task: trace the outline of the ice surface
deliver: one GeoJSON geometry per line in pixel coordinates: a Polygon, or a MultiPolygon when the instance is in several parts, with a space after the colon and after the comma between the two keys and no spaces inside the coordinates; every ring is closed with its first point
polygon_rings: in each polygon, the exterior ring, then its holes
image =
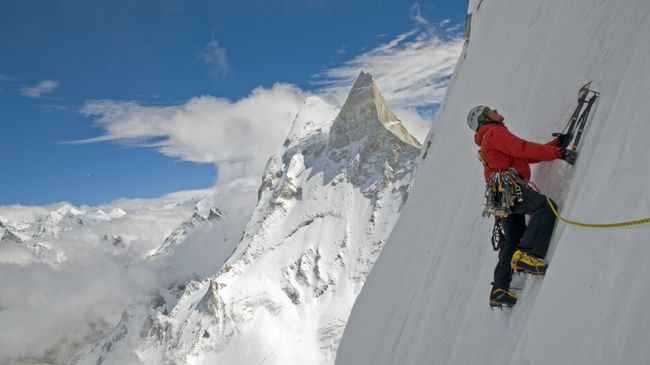
{"type": "Polygon", "coordinates": [[[574,219],[595,222],[609,222],[650,216],[649,160],[650,114],[650,41],[650,3],[646,1],[500,1],[470,1],[471,33],[437,118],[424,144],[431,143],[427,158],[420,165],[411,197],[354,306],[337,355],[337,365],[401,364],[647,364],[649,360],[650,304],[650,264],[650,225],[625,229],[593,230],[558,224],[551,244],[549,273],[541,280],[518,278],[515,285],[524,287],[516,307],[507,311],[490,311],[488,297],[496,256],[489,244],[492,220],[481,218],[483,187],[482,166],[477,160],[472,135],[465,122],[467,111],[483,103],[499,110],[510,129],[521,137],[540,142],[550,141],[551,133],[561,131],[576,103],[578,89],[590,80],[601,95],[586,131],[575,168],[560,161],[539,164],[533,171],[533,181],[560,204],[562,214],[574,219]]]}

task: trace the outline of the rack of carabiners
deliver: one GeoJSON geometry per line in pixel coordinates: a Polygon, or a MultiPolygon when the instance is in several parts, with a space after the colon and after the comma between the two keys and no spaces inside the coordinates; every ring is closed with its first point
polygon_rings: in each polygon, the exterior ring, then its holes
{"type": "MultiPolygon", "coordinates": [[[[521,186],[527,183],[512,169],[505,171],[493,171],[490,175],[486,184],[485,198],[485,202],[483,214],[484,217],[494,215],[495,219],[491,240],[492,246],[495,251],[499,251],[505,241],[505,238],[502,222],[502,218],[508,216],[512,211],[512,207],[517,203],[523,202],[523,194],[521,186]]],[[[479,158],[485,163],[481,156],[479,151],[479,158]]]]}
{"type": "Polygon", "coordinates": [[[517,203],[523,202],[523,195],[521,186],[526,183],[512,168],[505,171],[492,171],[486,184],[485,201],[483,216],[496,215],[494,216],[504,217],[510,214],[513,206],[517,203]]]}

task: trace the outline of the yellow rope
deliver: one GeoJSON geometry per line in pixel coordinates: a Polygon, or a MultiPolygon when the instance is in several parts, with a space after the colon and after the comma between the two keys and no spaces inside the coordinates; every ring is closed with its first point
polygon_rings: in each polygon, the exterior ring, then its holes
{"type": "Polygon", "coordinates": [[[650,218],[642,219],[638,220],[615,223],[607,224],[599,224],[585,223],[574,221],[561,217],[557,211],[555,207],[548,196],[545,197],[548,203],[556,217],[565,223],[582,227],[593,228],[619,228],[650,223],[650,218]]]}

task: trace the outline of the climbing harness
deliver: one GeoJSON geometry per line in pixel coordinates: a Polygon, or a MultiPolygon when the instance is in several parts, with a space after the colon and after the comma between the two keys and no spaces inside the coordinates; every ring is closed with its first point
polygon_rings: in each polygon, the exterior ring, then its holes
{"type": "Polygon", "coordinates": [[[559,215],[557,210],[548,196],[546,198],[548,204],[556,217],[563,222],[573,225],[582,227],[591,228],[620,228],[638,225],[646,224],[650,223],[650,218],[629,221],[614,223],[601,223],[603,224],[586,223],[570,220],[559,215]]]}

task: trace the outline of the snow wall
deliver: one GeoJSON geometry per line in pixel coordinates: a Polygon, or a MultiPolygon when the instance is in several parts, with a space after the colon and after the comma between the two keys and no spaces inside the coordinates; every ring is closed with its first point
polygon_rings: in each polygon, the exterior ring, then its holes
{"type": "Polygon", "coordinates": [[[492,219],[482,218],[483,178],[471,132],[465,123],[469,108],[483,103],[501,111],[510,130],[523,138],[544,143],[551,139],[551,133],[561,131],[576,105],[578,89],[589,80],[601,96],[592,111],[575,168],[562,161],[541,163],[533,169],[533,181],[560,204],[562,215],[587,222],[613,222],[650,217],[650,39],[650,2],[646,0],[534,0],[485,0],[481,2],[470,0],[471,32],[436,121],[423,146],[431,142],[426,159],[421,160],[411,197],[355,304],[337,355],[337,365],[395,364],[650,364],[650,225],[619,229],[588,229],[558,223],[549,249],[549,272],[543,280],[515,275],[513,286],[524,287],[513,310],[489,310],[488,297],[497,256],[490,246],[492,219]]]}

